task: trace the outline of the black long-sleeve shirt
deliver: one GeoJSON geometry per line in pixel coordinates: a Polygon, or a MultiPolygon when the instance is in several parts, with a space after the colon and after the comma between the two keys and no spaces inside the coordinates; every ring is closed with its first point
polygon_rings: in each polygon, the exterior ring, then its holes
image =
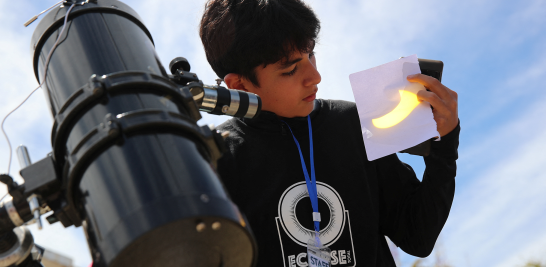
{"type": "MultiPolygon", "coordinates": [[[[356,105],[352,102],[329,100],[315,100],[315,108],[311,114],[316,176],[321,217],[320,228],[321,241],[331,248],[332,266],[396,266],[384,236],[388,236],[394,243],[407,253],[422,257],[429,255],[448,217],[454,195],[459,126],[439,141],[432,143],[431,155],[424,157],[426,168],[422,182],[418,180],[412,168],[399,160],[395,153],[371,162],[367,160],[356,105]]],[[[289,124],[300,145],[308,169],[309,165],[309,138],[306,118],[280,118],[273,113],[264,111],[255,119],[232,119],[218,127],[224,131],[231,131],[227,139],[228,151],[220,161],[218,167],[219,173],[232,199],[247,217],[258,243],[258,266],[286,267],[307,266],[306,243],[313,233],[312,209],[305,182],[298,150],[290,132],[281,120],[289,124]]]]}

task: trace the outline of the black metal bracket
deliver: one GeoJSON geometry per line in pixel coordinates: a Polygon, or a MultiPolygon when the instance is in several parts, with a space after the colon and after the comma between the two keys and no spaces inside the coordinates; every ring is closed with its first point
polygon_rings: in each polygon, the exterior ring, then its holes
{"type": "Polygon", "coordinates": [[[146,72],[134,71],[127,71],[100,76],[92,75],[88,83],[73,93],[59,110],[55,118],[52,133],[52,142],[55,153],[64,152],[64,145],[68,129],[77,117],[81,115],[86,110],[100,102],[105,95],[115,93],[133,93],[137,90],[143,90],[158,94],[160,93],[172,96],[175,103],[180,103],[189,114],[194,121],[200,120],[201,116],[191,94],[188,89],[178,87],[168,79],[162,76],[146,72]]]}
{"type": "Polygon", "coordinates": [[[200,82],[196,73],[190,73],[191,67],[187,59],[183,57],[177,57],[171,61],[169,65],[169,69],[173,75],[169,75],[169,78],[174,82],[182,86],[186,86],[190,82],[200,82]]]}
{"type": "Polygon", "coordinates": [[[55,163],[51,154],[50,154],[43,159],[28,166],[20,171],[21,176],[25,179],[25,188],[24,192],[26,198],[33,194],[37,194],[43,196],[47,196],[56,192],[61,184],[61,180],[57,172],[55,163]]]}
{"type": "Polygon", "coordinates": [[[181,86],[185,86],[190,82],[199,82],[199,80],[196,74],[194,73],[182,71],[176,71],[178,72],[174,75],[169,75],[170,80],[177,84],[181,86]]]}

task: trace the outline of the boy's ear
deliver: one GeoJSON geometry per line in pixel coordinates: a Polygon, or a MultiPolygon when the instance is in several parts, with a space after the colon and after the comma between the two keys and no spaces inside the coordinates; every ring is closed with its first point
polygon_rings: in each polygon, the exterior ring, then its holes
{"type": "Polygon", "coordinates": [[[245,91],[249,92],[248,91],[247,87],[246,89],[244,83],[243,78],[240,74],[230,73],[224,77],[224,81],[228,88],[231,89],[236,89],[245,91]]]}

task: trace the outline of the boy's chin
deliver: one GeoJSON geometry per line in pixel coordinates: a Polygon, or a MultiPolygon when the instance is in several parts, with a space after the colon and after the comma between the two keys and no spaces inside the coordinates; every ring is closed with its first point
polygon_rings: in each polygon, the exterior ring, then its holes
{"type": "Polygon", "coordinates": [[[295,110],[289,114],[286,114],[286,116],[282,116],[288,118],[301,117],[305,117],[309,115],[313,110],[314,106],[313,102],[311,102],[303,108],[298,110],[295,110]]]}

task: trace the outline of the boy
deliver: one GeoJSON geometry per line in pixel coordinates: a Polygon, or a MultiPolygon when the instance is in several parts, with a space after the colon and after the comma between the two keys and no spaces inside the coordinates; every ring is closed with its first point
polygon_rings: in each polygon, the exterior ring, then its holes
{"type": "Polygon", "coordinates": [[[441,140],[432,144],[431,154],[424,158],[427,167],[422,182],[417,179],[411,167],[399,161],[395,154],[371,162],[367,160],[356,107],[352,102],[315,99],[321,77],[317,69],[313,49],[320,27],[319,22],[311,8],[299,0],[209,0],[200,27],[200,34],[209,63],[229,88],[243,90],[258,94],[262,99],[262,112],[258,117],[251,119],[231,119],[218,128],[231,133],[227,139],[228,151],[219,162],[218,171],[233,200],[247,217],[255,235],[259,247],[258,266],[308,266],[306,248],[308,240],[318,231],[321,242],[331,249],[331,264],[337,266],[396,266],[384,236],[388,236],[394,243],[408,253],[420,257],[429,255],[448,216],[454,193],[459,128],[457,113],[457,94],[430,77],[418,74],[407,78],[411,82],[419,82],[432,91],[419,91],[418,98],[431,103],[441,140]],[[316,173],[316,190],[307,186],[305,173],[316,173]],[[310,206],[312,197],[318,198],[318,208],[310,206]]]}

